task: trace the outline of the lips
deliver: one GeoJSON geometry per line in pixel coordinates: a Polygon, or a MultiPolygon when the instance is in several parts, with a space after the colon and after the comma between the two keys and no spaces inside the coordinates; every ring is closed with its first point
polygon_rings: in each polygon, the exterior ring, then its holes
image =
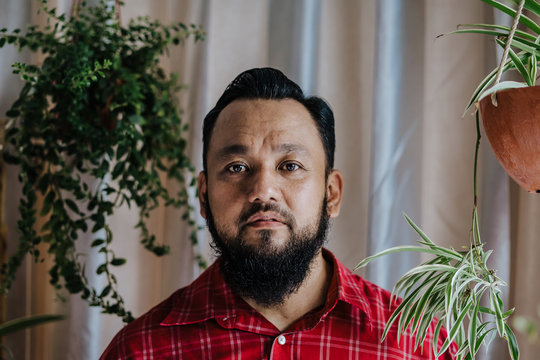
{"type": "Polygon", "coordinates": [[[285,220],[279,215],[275,213],[271,213],[265,212],[267,213],[257,213],[249,217],[245,223],[247,225],[267,224],[276,223],[285,224],[285,220]]]}

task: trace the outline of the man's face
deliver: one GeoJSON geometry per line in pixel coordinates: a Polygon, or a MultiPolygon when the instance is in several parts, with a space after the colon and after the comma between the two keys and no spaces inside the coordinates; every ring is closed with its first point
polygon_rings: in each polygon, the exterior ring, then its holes
{"type": "MultiPolygon", "coordinates": [[[[314,121],[305,107],[294,100],[257,100],[236,100],[222,110],[213,130],[207,153],[207,174],[202,173],[199,177],[199,191],[202,215],[206,218],[218,249],[222,248],[237,247],[240,252],[248,251],[241,256],[256,257],[246,262],[262,262],[263,258],[272,259],[272,267],[280,266],[279,262],[288,253],[293,258],[306,252],[305,247],[316,241],[318,245],[311,252],[310,258],[306,259],[307,267],[299,280],[303,280],[313,257],[319,250],[325,234],[327,218],[337,216],[341,197],[341,176],[334,170],[326,180],[325,173],[325,152],[314,121]]],[[[291,273],[294,269],[284,269],[279,271],[291,273]]]]}

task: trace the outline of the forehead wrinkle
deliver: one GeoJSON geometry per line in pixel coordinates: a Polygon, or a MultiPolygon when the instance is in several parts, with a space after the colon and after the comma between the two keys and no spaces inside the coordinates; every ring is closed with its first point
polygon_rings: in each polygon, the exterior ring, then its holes
{"type": "Polygon", "coordinates": [[[248,153],[248,148],[246,145],[238,144],[233,144],[224,147],[220,149],[217,153],[217,158],[222,159],[227,158],[233,155],[243,155],[247,153],[248,153]]]}
{"type": "Polygon", "coordinates": [[[308,153],[307,149],[302,145],[293,143],[282,143],[284,144],[280,144],[276,147],[275,151],[279,153],[293,153],[302,154],[304,155],[308,153]]]}
{"type": "MultiPolygon", "coordinates": [[[[250,152],[248,146],[240,144],[233,144],[224,147],[218,151],[217,156],[220,159],[225,159],[231,156],[238,155],[245,155],[250,152]]],[[[308,153],[307,149],[303,146],[299,144],[289,143],[283,143],[276,146],[272,147],[273,153],[282,153],[287,154],[294,153],[302,155],[306,155],[308,153]]]]}

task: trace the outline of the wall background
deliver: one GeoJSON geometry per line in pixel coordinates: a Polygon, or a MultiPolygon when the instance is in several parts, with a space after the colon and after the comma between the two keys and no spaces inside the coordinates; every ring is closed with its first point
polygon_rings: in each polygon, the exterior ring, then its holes
{"type": "MultiPolygon", "coordinates": [[[[454,30],[457,24],[509,20],[493,12],[478,0],[369,0],[359,1],[337,0],[258,0],[181,0],[128,0],[122,11],[123,21],[142,14],[167,22],[181,21],[203,25],[208,34],[205,42],[174,49],[162,62],[167,69],[180,72],[182,81],[190,86],[180,96],[190,128],[189,138],[193,162],[201,169],[201,127],[203,118],[229,82],[240,72],[251,67],[271,66],[280,68],[308,92],[327,99],[335,113],[337,142],[336,165],[345,175],[345,197],[340,217],[334,222],[328,246],[347,266],[352,267],[367,255],[392,245],[413,243],[417,238],[400,215],[405,211],[437,243],[458,248],[467,244],[472,210],[472,176],[475,135],[474,118],[471,114],[461,117],[464,107],[477,84],[497,61],[494,45],[481,36],[457,35],[435,38],[439,34],[454,30]]],[[[496,250],[491,263],[509,283],[511,289],[506,295],[517,313],[534,317],[540,298],[540,284],[535,276],[540,270],[536,257],[540,252],[539,232],[540,198],[518,188],[500,169],[484,139],[481,155],[480,191],[483,241],[496,250]]],[[[13,351],[16,359],[96,359],[122,325],[120,320],[89,308],[78,297],[69,297],[66,303],[59,302],[48,283],[48,263],[35,265],[27,262],[8,298],[8,319],[23,315],[55,312],[69,314],[69,320],[8,337],[7,344],[13,351]]],[[[120,290],[134,315],[141,314],[198,275],[186,230],[177,211],[159,209],[152,218],[152,228],[161,240],[171,246],[172,254],[158,260],[139,247],[133,214],[124,209],[109,220],[117,239],[115,252],[130,259],[125,266],[118,268],[120,290]]],[[[36,56],[5,47],[0,52],[0,114],[4,114],[16,97],[21,85],[17,76],[11,74],[10,64],[16,61],[40,61],[36,56]]],[[[422,260],[412,255],[383,258],[359,273],[389,289],[406,269],[422,260]]],[[[37,2],[32,0],[0,0],[0,25],[12,29],[43,21],[34,15],[37,2]]],[[[6,220],[11,250],[17,240],[15,229],[19,188],[16,167],[7,167],[6,220]]],[[[531,359],[540,349],[519,336],[523,359],[531,359]]],[[[507,359],[505,344],[494,344],[485,359],[507,359]]],[[[60,11],[69,12],[70,0],[50,0],[60,11]]],[[[203,233],[200,249],[209,260],[213,259],[203,233]]],[[[89,251],[83,239],[79,244],[81,251],[89,251]]],[[[96,254],[89,253],[88,262],[97,261],[96,254]]]]}

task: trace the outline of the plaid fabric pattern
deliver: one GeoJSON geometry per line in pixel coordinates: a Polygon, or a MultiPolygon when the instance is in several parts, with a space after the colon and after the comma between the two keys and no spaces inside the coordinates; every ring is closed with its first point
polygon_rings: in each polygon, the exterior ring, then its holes
{"type": "MultiPolygon", "coordinates": [[[[190,285],[175,292],[167,299],[122,329],[114,338],[102,356],[101,360],[136,359],[301,359],[415,360],[434,359],[431,344],[434,328],[433,323],[424,343],[414,352],[414,339],[407,334],[398,342],[396,334],[397,328],[396,323],[384,342],[380,341],[385,324],[396,304],[390,305],[390,293],[354,274],[340,263],[330,251],[324,249],[324,256],[334,264],[334,272],[325,305],[305,315],[284,332],[280,331],[233,292],[226,284],[219,270],[219,259],[190,285]]],[[[439,360],[453,360],[456,349],[454,345],[439,360]]],[[[444,341],[446,334],[443,329],[439,340],[439,347],[444,341]]]]}

